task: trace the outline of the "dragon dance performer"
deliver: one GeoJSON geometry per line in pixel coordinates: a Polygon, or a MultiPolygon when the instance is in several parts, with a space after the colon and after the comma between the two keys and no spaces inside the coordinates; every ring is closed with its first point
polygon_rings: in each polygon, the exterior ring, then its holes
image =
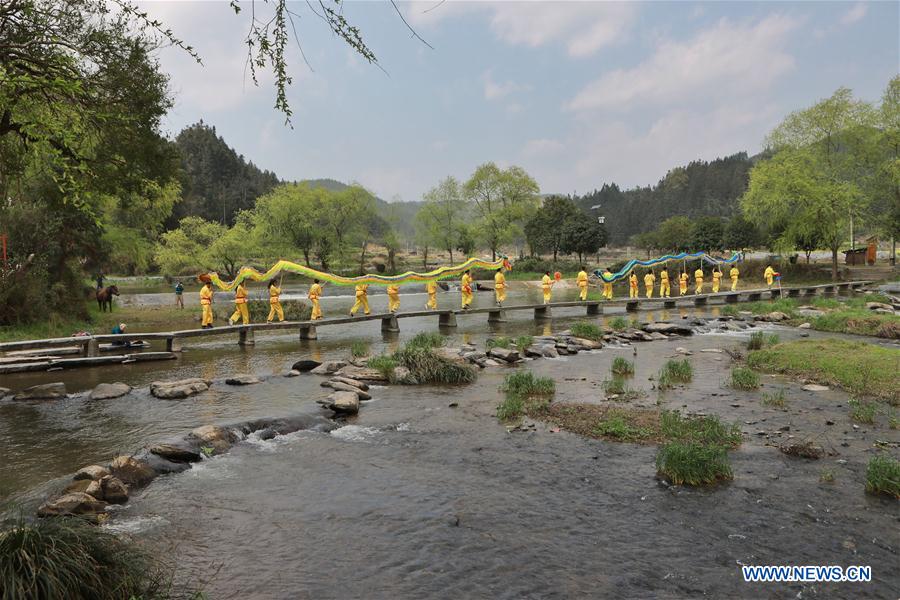
{"type": "Polygon", "coordinates": [[[602,297],[608,300],[613,300],[613,282],[610,280],[613,276],[611,269],[607,267],[603,273],[604,278],[603,283],[603,288],[602,297]]]}
{"type": "Polygon", "coordinates": [[[550,275],[549,271],[545,271],[545,273],[541,281],[541,285],[543,296],[543,303],[548,305],[551,301],[552,287],[554,283],[553,279],[550,275]]]}
{"type": "Polygon", "coordinates": [[[659,293],[661,298],[670,298],[670,287],[669,276],[667,268],[663,266],[663,269],[660,274],[660,288],[659,293]]]}
{"type": "Polygon", "coordinates": [[[266,322],[271,323],[277,314],[279,322],[283,322],[285,320],[284,313],[280,300],[281,288],[278,287],[274,279],[273,279],[268,282],[270,309],[266,322]]]}
{"type": "Polygon", "coordinates": [[[655,280],[655,276],[652,270],[648,270],[644,277],[645,292],[647,298],[652,298],[653,294],[655,280]]]}
{"type": "Polygon", "coordinates": [[[400,301],[399,292],[400,290],[398,285],[391,285],[386,287],[386,291],[388,298],[388,308],[389,312],[394,313],[399,309],[400,305],[400,301]]]}
{"type": "Polygon", "coordinates": [[[629,298],[639,298],[639,287],[638,278],[635,272],[633,270],[629,277],[629,298]]]}
{"type": "Polygon", "coordinates": [[[715,266],[712,275],[713,279],[712,288],[712,293],[718,293],[720,288],[720,284],[723,274],[717,265],[715,266]]]}
{"type": "Polygon", "coordinates": [[[772,287],[776,273],[770,264],[768,264],[765,270],[764,275],[765,280],[768,288],[772,287]]]}
{"type": "Polygon", "coordinates": [[[695,290],[695,294],[700,295],[703,290],[703,284],[704,274],[702,268],[699,268],[695,271],[694,276],[696,285],[695,290]]]}
{"type": "Polygon", "coordinates": [[[738,286],[739,272],[738,268],[734,265],[730,270],[729,274],[732,283],[731,286],[731,291],[737,291],[738,286]]]}
{"type": "Polygon", "coordinates": [[[243,324],[246,325],[250,323],[249,311],[247,306],[248,296],[247,290],[243,283],[240,283],[235,290],[235,311],[229,319],[229,325],[233,325],[237,322],[238,318],[241,318],[243,324]]]}
{"type": "Polygon", "coordinates": [[[360,284],[355,286],[355,302],[350,311],[350,316],[354,316],[358,310],[362,307],[365,315],[370,315],[370,308],[368,303],[367,294],[368,284],[360,284]]]}
{"type": "Polygon", "coordinates": [[[308,293],[308,298],[312,305],[311,320],[318,320],[322,318],[323,314],[321,310],[319,299],[322,293],[322,288],[319,279],[314,279],[314,282],[308,293]]]}
{"type": "Polygon", "coordinates": [[[437,284],[435,280],[430,280],[426,282],[426,292],[428,296],[428,300],[426,304],[426,309],[437,310],[437,284]]]}
{"type": "Polygon", "coordinates": [[[470,270],[466,270],[463,274],[461,280],[461,309],[468,310],[473,300],[472,286],[473,282],[470,272],[470,270]]]}
{"type": "Polygon", "coordinates": [[[498,306],[502,306],[502,302],[504,302],[506,298],[506,282],[502,267],[497,269],[494,278],[495,298],[498,306]]]}
{"type": "Polygon", "coordinates": [[[588,276],[585,269],[583,265],[582,265],[578,274],[576,278],[576,283],[579,288],[579,297],[581,301],[586,301],[588,292],[588,276]]]}
{"type": "Polygon", "coordinates": [[[682,296],[686,295],[688,290],[689,275],[688,275],[687,271],[683,271],[679,277],[679,294],[682,296]]]}
{"type": "Polygon", "coordinates": [[[202,312],[201,328],[213,328],[213,317],[212,304],[214,292],[212,281],[206,281],[204,286],[200,289],[200,301],[202,312]]]}

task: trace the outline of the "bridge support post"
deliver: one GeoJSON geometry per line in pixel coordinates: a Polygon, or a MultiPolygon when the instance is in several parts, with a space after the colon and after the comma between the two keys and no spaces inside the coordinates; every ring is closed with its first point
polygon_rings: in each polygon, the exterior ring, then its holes
{"type": "Polygon", "coordinates": [[[835,286],[831,285],[829,285],[822,288],[823,294],[823,295],[830,296],[835,294],[835,286]]]}
{"type": "Polygon", "coordinates": [[[87,357],[95,357],[99,355],[99,344],[96,340],[92,338],[84,345],[84,355],[87,357]]]}
{"type": "Polygon", "coordinates": [[[747,301],[757,301],[761,300],[761,292],[752,292],[754,293],[749,293],[747,296],[747,301]]]}
{"type": "Polygon", "coordinates": [[[782,296],[782,290],[777,288],[772,288],[770,291],[771,297],[772,299],[779,298],[782,296]]]}
{"type": "Polygon", "coordinates": [[[444,312],[439,314],[439,327],[457,327],[457,323],[456,314],[453,312],[444,312]]]}
{"type": "Polygon", "coordinates": [[[551,318],[551,308],[547,305],[542,306],[534,308],[534,320],[546,320],[551,318]]]}
{"type": "Polygon", "coordinates": [[[842,283],[837,285],[837,290],[839,294],[846,294],[850,292],[850,284],[848,283],[842,283]]]}
{"type": "Polygon", "coordinates": [[[166,339],[166,351],[171,352],[182,352],[182,347],[181,340],[175,337],[171,337],[166,339]]]}
{"type": "Polygon", "coordinates": [[[695,306],[699,306],[706,305],[707,303],[708,297],[704,295],[698,295],[700,296],[696,296],[693,300],[695,306]]]}
{"type": "Polygon", "coordinates": [[[502,323],[507,321],[506,317],[506,313],[503,309],[497,308],[499,309],[488,311],[488,323],[502,323]]]}
{"type": "Polygon", "coordinates": [[[739,300],[739,295],[736,293],[732,293],[725,296],[725,302],[728,303],[737,303],[739,300]]]}
{"type": "Polygon", "coordinates": [[[791,288],[787,290],[787,296],[790,297],[798,297],[800,294],[800,289],[795,288],[791,288]]]}
{"type": "Polygon", "coordinates": [[[586,307],[586,314],[589,316],[599,315],[603,313],[602,307],[598,302],[593,304],[588,304],[586,307]]]}
{"type": "Polygon", "coordinates": [[[814,287],[808,287],[810,288],[805,288],[803,291],[803,295],[806,296],[815,296],[818,290],[814,287]]]}
{"type": "Polygon", "coordinates": [[[663,302],[663,307],[669,309],[676,308],[676,301],[673,299],[665,299],[663,302]]]}
{"type": "Polygon", "coordinates": [[[315,325],[301,325],[299,329],[299,339],[304,340],[317,340],[317,331],[315,325]]]}
{"type": "Polygon", "coordinates": [[[382,318],[381,323],[381,332],[400,332],[398,320],[393,314],[386,317],[382,318]]]}
{"type": "Polygon", "coordinates": [[[238,343],[242,346],[251,346],[255,345],[255,342],[253,330],[245,327],[240,329],[239,334],[239,339],[238,343]]]}
{"type": "Polygon", "coordinates": [[[639,307],[639,302],[635,300],[634,300],[626,302],[627,303],[625,307],[627,312],[633,312],[638,311],[639,307]]]}

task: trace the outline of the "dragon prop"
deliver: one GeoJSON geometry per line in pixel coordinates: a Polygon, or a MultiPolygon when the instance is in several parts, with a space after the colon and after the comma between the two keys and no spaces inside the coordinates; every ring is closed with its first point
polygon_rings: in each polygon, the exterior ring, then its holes
{"type": "Polygon", "coordinates": [[[717,258],[703,252],[697,252],[695,253],[683,253],[671,255],[666,255],[657,258],[644,261],[634,259],[627,262],[624,267],[615,273],[610,277],[605,276],[601,270],[596,270],[592,273],[605,282],[610,283],[626,278],[635,267],[642,267],[649,268],[667,263],[671,261],[694,260],[700,260],[706,263],[716,265],[725,265],[737,263],[743,260],[743,253],[734,253],[730,258],[717,258]]]}
{"type": "Polygon", "coordinates": [[[280,260],[266,272],[262,273],[250,267],[242,267],[233,281],[227,282],[222,280],[216,272],[202,274],[197,278],[203,283],[210,281],[220,289],[226,291],[232,291],[241,283],[249,279],[258,282],[272,279],[282,273],[286,272],[317,279],[337,285],[351,286],[360,284],[389,285],[431,281],[459,276],[467,270],[474,268],[493,270],[504,268],[508,270],[512,268],[507,256],[502,256],[493,261],[476,258],[471,258],[459,265],[438,268],[424,273],[410,271],[395,275],[366,274],[354,277],[347,277],[324,272],[300,264],[285,260],[280,260]]]}

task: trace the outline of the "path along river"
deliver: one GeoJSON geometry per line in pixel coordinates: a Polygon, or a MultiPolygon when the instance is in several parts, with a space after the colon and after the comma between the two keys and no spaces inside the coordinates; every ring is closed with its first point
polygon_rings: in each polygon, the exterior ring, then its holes
{"type": "MultiPolygon", "coordinates": [[[[138,536],[174,555],[180,581],[204,581],[210,598],[471,598],[592,597],[895,598],[900,596],[900,509],[895,501],[863,494],[864,470],[875,440],[898,440],[886,426],[853,429],[843,392],[810,393],[791,382],[765,377],[763,391],[786,387],[789,410],[763,408],[759,392],[736,392],[724,387],[729,356],[700,350],[736,345],[744,334],[711,334],[637,345],[635,387],[648,392],[637,404],[717,414],[740,423],[745,434],[742,448],[731,453],[735,482],[712,489],[670,488],[655,481],[654,447],[591,440],[538,425],[535,432],[510,432],[493,417],[505,368],[484,369],[474,385],[459,388],[395,386],[375,389],[359,415],[331,433],[299,432],[267,441],[250,440],[181,474],[161,477],[115,512],[109,526],[138,536]],[[867,584],[745,584],[741,577],[741,564],[872,565],[874,582],[867,584]],[[658,397],[648,380],[679,345],[693,351],[694,383],[658,397]],[[790,434],[812,436],[836,454],[815,462],[789,457],[766,445],[790,434]],[[818,482],[825,468],[834,471],[835,483],[818,482]]],[[[351,341],[370,341],[374,353],[394,348],[419,331],[435,329],[435,319],[406,319],[400,336],[382,336],[376,323],[323,328],[317,341],[301,343],[292,335],[258,336],[256,348],[242,349],[229,339],[189,347],[178,361],[17,377],[2,384],[13,388],[62,379],[71,391],[88,390],[101,381],[124,381],[139,388],[122,399],[92,402],[83,397],[40,403],[0,402],[0,495],[31,508],[78,468],[211,423],[231,423],[258,417],[320,412],[313,401],[327,394],[318,376],[281,377],[299,357],[346,358],[351,341]],[[145,387],[151,380],[201,376],[218,380],[209,391],[184,401],[152,399],[145,387]],[[242,388],[225,387],[220,379],[237,372],[258,374],[265,382],[242,388]]],[[[557,402],[589,402],[602,400],[601,384],[615,356],[632,356],[632,347],[527,362],[524,367],[557,380],[557,402]]],[[[552,323],[535,324],[526,312],[493,329],[500,335],[543,334],[584,318],[579,311],[558,311],[552,323]]],[[[482,343],[491,333],[482,316],[463,318],[447,344],[482,343]]],[[[707,314],[714,308],[637,314],[643,320],[707,314]]],[[[798,334],[795,330],[781,329],[782,340],[798,334]]]]}

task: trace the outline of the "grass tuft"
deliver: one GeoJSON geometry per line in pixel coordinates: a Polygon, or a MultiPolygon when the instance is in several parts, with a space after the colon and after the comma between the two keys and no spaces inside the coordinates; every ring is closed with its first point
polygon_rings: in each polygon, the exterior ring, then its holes
{"type": "Polygon", "coordinates": [[[733,480],[733,473],[729,463],[726,447],[714,445],[709,446],[690,442],[672,442],[661,447],[657,453],[656,464],[659,475],[664,477],[676,485],[681,485],[685,484],[693,486],[712,484],[722,480],[733,480]]]}
{"type": "Polygon", "coordinates": [[[773,333],[769,334],[760,331],[752,333],[746,347],[750,350],[757,350],[768,346],[772,346],[778,344],[780,340],[779,336],[773,333]]]}
{"type": "Polygon", "coordinates": [[[508,349],[512,346],[513,342],[510,338],[504,337],[497,337],[495,338],[488,338],[485,342],[485,347],[487,351],[489,351],[494,348],[499,348],[508,349]]]}
{"type": "Polygon", "coordinates": [[[369,356],[370,352],[370,347],[368,343],[360,341],[356,341],[351,344],[351,354],[353,358],[361,358],[369,356]]]}
{"type": "Polygon", "coordinates": [[[872,458],[869,462],[867,467],[865,488],[868,493],[881,493],[900,499],[900,461],[899,461],[883,453],[872,458]]]}
{"type": "Polygon", "coordinates": [[[411,379],[420,384],[465,384],[474,382],[476,378],[475,368],[467,364],[457,363],[435,353],[432,348],[407,344],[404,348],[394,354],[394,359],[410,370],[411,379]]]}
{"type": "Polygon", "coordinates": [[[555,393],[555,382],[549,377],[538,377],[529,371],[517,371],[507,375],[500,388],[505,394],[505,399],[497,408],[497,418],[505,421],[517,418],[531,410],[539,410],[547,406],[555,393]]]}
{"type": "Polygon", "coordinates": [[[578,322],[573,324],[570,328],[571,333],[573,336],[587,339],[595,341],[601,341],[604,334],[604,330],[596,324],[587,322],[578,322]]]}
{"type": "Polygon", "coordinates": [[[624,414],[614,411],[610,411],[603,420],[598,422],[595,428],[596,435],[604,437],[610,437],[622,441],[632,441],[641,440],[653,434],[649,429],[633,425],[628,422],[624,414]]]}
{"type": "Polygon", "coordinates": [[[671,389],[677,383],[688,383],[692,381],[693,373],[692,365],[688,359],[677,360],[675,359],[669,359],[660,370],[657,380],[657,386],[660,391],[671,389]]]}
{"type": "Polygon", "coordinates": [[[729,383],[731,388],[745,390],[754,390],[760,388],[760,382],[758,374],[751,369],[744,367],[734,367],[731,372],[731,377],[729,383]]]}
{"type": "Polygon", "coordinates": [[[786,404],[785,388],[779,388],[778,392],[768,393],[763,393],[761,402],[765,406],[773,407],[781,409],[786,409],[786,404]]]}
{"type": "Polygon", "coordinates": [[[380,355],[368,359],[367,366],[378,371],[390,379],[391,379],[394,370],[399,364],[397,360],[391,355],[380,355]]]}
{"type": "Polygon", "coordinates": [[[877,407],[874,402],[861,401],[857,399],[850,399],[848,403],[850,407],[850,416],[851,420],[861,423],[868,424],[875,424],[876,419],[877,407]]]}
{"type": "Polygon", "coordinates": [[[530,347],[533,343],[533,337],[529,335],[521,335],[514,340],[514,344],[520,351],[524,351],[524,349],[530,347]]]}
{"type": "Polygon", "coordinates": [[[820,474],[819,481],[823,483],[832,483],[835,479],[835,475],[833,470],[829,469],[824,469],[820,474]]]}
{"type": "Polygon", "coordinates": [[[736,447],[741,443],[741,432],[738,423],[729,424],[723,423],[717,415],[687,417],[676,411],[663,411],[660,415],[660,430],[665,439],[695,443],[721,445],[736,447]]]}
{"type": "Polygon", "coordinates": [[[622,317],[618,316],[610,320],[609,323],[609,327],[615,331],[622,331],[626,329],[629,325],[628,320],[622,317]]]}
{"type": "Polygon", "coordinates": [[[613,361],[611,368],[611,372],[615,375],[624,376],[629,376],[634,374],[635,370],[635,366],[633,361],[630,361],[623,357],[616,357],[613,361]]]}
{"type": "Polygon", "coordinates": [[[405,345],[406,348],[424,348],[428,349],[441,347],[445,345],[445,340],[444,336],[436,332],[420,332],[408,341],[405,345]]]}

